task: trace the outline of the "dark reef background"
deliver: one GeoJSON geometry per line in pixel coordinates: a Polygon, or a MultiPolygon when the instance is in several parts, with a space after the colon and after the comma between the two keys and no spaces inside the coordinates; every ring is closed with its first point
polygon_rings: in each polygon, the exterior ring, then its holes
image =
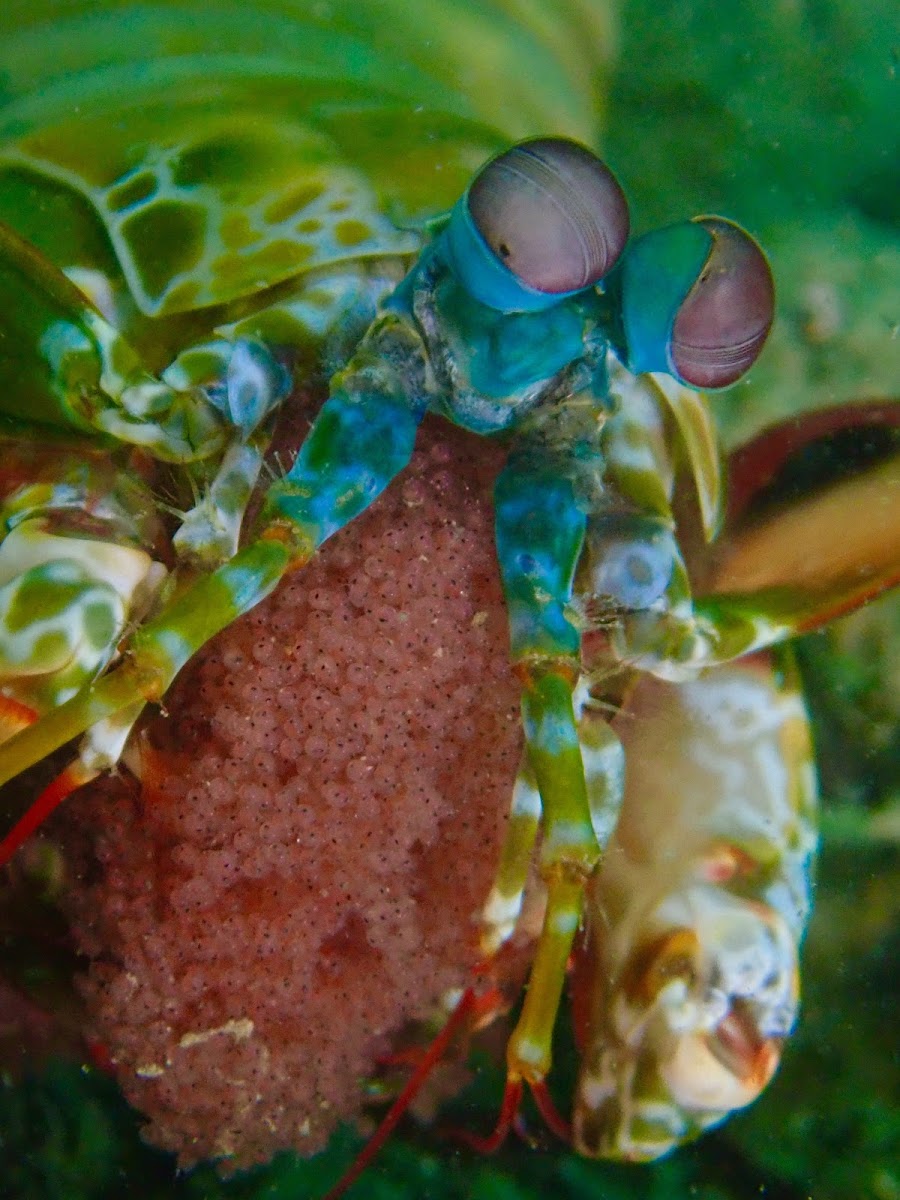
{"type": "MultiPolygon", "coordinates": [[[[749,227],[767,246],[779,284],[779,318],[770,346],[749,380],[715,402],[731,441],[788,412],[852,399],[896,395],[900,379],[900,135],[897,123],[900,29],[894,0],[773,0],[768,6],[626,0],[621,13],[622,44],[609,98],[606,153],[630,196],[637,231],[702,211],[722,211],[749,227]]],[[[800,646],[819,752],[823,807],[823,841],[817,907],[805,951],[803,1018],[776,1079],[761,1101],[697,1144],[654,1167],[630,1168],[583,1161],[548,1141],[532,1151],[514,1142],[493,1159],[481,1159],[408,1124],[351,1194],[379,1200],[398,1198],[530,1200],[549,1195],[565,1200],[689,1197],[701,1200],[900,1200],[897,1027],[900,794],[899,781],[900,605],[888,597],[800,646]]],[[[348,1129],[315,1161],[283,1155],[269,1166],[222,1182],[211,1167],[178,1177],[169,1158],[142,1145],[136,1119],[101,1073],[60,1059],[18,1082],[0,1078],[0,1199],[7,1200],[96,1200],[112,1198],[297,1198],[317,1195],[335,1180],[360,1143],[348,1129]]],[[[475,1084],[448,1108],[449,1124],[489,1128],[502,1084],[497,1067],[484,1063],[475,1084]]],[[[560,1096],[574,1055],[561,1049],[560,1096]]],[[[13,940],[0,925],[0,950],[13,954],[13,940]]]]}

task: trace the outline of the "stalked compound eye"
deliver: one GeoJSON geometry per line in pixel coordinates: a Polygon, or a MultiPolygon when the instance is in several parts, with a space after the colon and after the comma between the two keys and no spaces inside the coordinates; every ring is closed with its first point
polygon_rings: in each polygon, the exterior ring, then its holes
{"type": "Polygon", "coordinates": [[[696,388],[722,388],[736,382],[756,360],[768,335],[774,315],[774,285],[768,262],[758,244],[738,225],[719,217],[702,217],[648,234],[634,242],[623,258],[614,285],[619,294],[629,367],[636,372],[663,371],[696,388]]]}
{"type": "Polygon", "coordinates": [[[538,138],[518,144],[485,165],[454,209],[446,236],[452,265],[465,288],[479,301],[501,311],[535,311],[596,284],[616,263],[627,239],[629,224],[627,204],[621,188],[608,167],[586,147],[564,138],[538,138]]]}

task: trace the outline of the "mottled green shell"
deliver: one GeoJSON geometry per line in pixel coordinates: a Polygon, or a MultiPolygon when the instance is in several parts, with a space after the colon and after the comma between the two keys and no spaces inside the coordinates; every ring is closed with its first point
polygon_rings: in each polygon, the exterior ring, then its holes
{"type": "Polygon", "coordinates": [[[514,137],[551,130],[592,141],[595,131],[591,74],[610,43],[602,6],[512,0],[420,6],[401,0],[357,0],[324,5],[301,3],[136,3],[44,0],[0,14],[0,219],[9,223],[73,278],[152,357],[166,357],[185,337],[171,330],[164,350],[146,336],[147,322],[213,308],[220,325],[257,306],[248,299],[288,280],[319,279],[332,268],[413,254],[421,242],[414,228],[451,205],[483,158],[514,137]]]}

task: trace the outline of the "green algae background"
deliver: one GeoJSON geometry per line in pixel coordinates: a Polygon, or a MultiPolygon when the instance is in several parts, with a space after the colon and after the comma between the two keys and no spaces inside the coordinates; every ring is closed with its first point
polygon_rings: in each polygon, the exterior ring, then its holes
{"type": "MultiPolygon", "coordinates": [[[[605,148],[629,195],[637,231],[702,211],[723,211],[749,227],[768,248],[779,284],[779,315],[770,346],[749,380],[716,400],[718,414],[732,442],[786,411],[900,393],[900,29],[895,0],[778,0],[752,5],[633,0],[622,7],[619,67],[612,81],[605,148]]],[[[534,1200],[538,1197],[662,1200],[900,1200],[900,1129],[896,1027],[900,815],[898,705],[900,682],[900,607],[889,597],[800,647],[816,729],[824,807],[817,908],[806,946],[803,1017],[778,1076],[760,1102],[713,1134],[655,1167],[633,1168],[586,1162],[544,1139],[533,1149],[513,1143],[494,1159],[483,1159],[410,1125],[351,1193],[374,1199],[428,1197],[438,1200],[534,1200]]],[[[340,1134],[327,1154],[309,1163],[285,1154],[267,1168],[222,1182],[209,1167],[178,1177],[169,1158],[142,1146],[136,1117],[127,1111],[108,1079],[74,1065],[58,1062],[20,1085],[0,1087],[0,1198],[14,1200],[106,1200],[113,1197],[300,1199],[318,1195],[336,1179],[360,1143],[352,1130],[340,1134]]],[[[449,1107],[447,1123],[485,1130],[491,1125],[503,1079],[485,1062],[472,1089],[449,1107]]],[[[574,1067],[574,1053],[563,1045],[557,1078],[562,1099],[574,1067]]]]}

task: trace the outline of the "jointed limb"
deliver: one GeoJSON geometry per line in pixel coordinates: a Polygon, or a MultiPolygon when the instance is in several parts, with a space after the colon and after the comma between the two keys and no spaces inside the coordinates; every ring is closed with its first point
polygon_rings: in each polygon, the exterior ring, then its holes
{"type": "Polygon", "coordinates": [[[513,459],[498,481],[495,494],[497,546],[510,621],[512,657],[522,682],[522,708],[528,758],[541,797],[543,840],[539,867],[548,889],[546,914],[521,1017],[509,1043],[507,1098],[520,1090],[522,1081],[540,1086],[550,1067],[552,1035],[570,951],[579,920],[585,883],[601,853],[593,829],[573,704],[573,692],[580,670],[580,634],[568,613],[574,573],[584,539],[585,517],[576,504],[572,483],[521,454],[513,459]]]}

